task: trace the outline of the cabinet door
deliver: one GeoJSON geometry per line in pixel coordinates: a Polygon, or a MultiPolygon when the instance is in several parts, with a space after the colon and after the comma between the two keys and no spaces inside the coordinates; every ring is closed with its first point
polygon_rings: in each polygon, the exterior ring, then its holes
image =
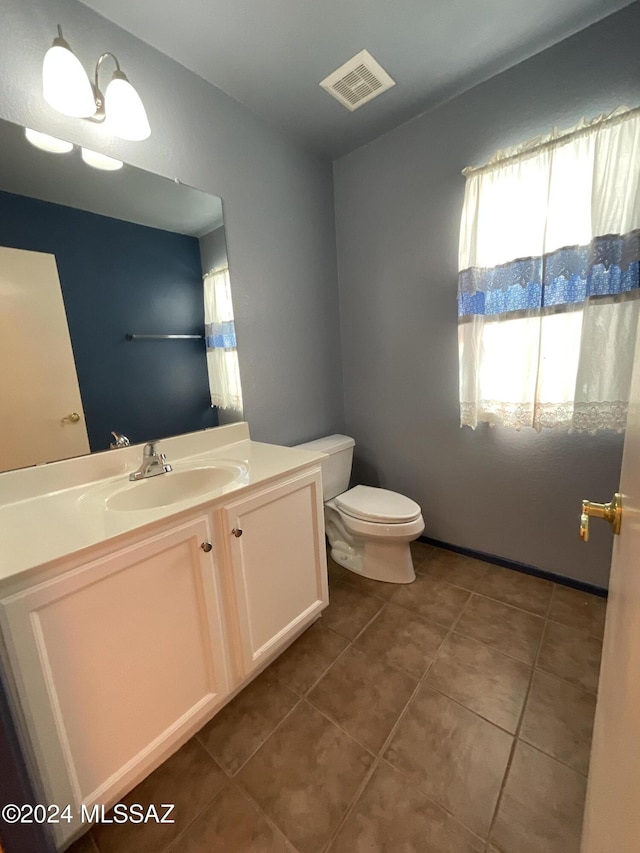
{"type": "Polygon", "coordinates": [[[238,610],[243,676],[249,674],[288,643],[305,625],[312,621],[328,603],[326,558],[320,469],[293,478],[246,498],[227,504],[222,511],[222,527],[231,566],[238,610]]]}
{"type": "Polygon", "coordinates": [[[139,543],[3,600],[2,619],[16,685],[47,797],[52,804],[111,803],[162,762],[191,731],[211,715],[229,691],[214,559],[200,547],[210,538],[208,521],[202,518],[167,530],[139,543]]]}

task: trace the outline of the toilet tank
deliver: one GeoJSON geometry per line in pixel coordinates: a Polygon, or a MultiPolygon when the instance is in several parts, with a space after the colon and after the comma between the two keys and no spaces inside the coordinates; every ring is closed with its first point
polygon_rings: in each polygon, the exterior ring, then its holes
{"type": "Polygon", "coordinates": [[[328,456],[321,461],[323,488],[323,498],[325,502],[344,492],[348,489],[351,472],[353,453],[355,442],[353,438],[339,434],[335,434],[296,446],[302,449],[306,449],[324,453],[328,456]]]}

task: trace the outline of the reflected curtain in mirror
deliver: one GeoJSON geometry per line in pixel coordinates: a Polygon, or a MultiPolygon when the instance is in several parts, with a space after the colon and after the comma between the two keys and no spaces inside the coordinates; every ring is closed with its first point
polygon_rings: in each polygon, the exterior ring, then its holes
{"type": "Polygon", "coordinates": [[[640,290],[640,110],[622,111],[500,154],[487,167],[468,171],[460,238],[458,299],[461,425],[477,426],[479,421],[519,427],[561,427],[593,433],[606,428],[621,431],[625,428],[640,290]]]}
{"type": "Polygon", "coordinates": [[[228,266],[209,271],[203,278],[204,292],[205,332],[208,376],[212,405],[241,417],[243,408],[238,359],[234,318],[228,266]]]}

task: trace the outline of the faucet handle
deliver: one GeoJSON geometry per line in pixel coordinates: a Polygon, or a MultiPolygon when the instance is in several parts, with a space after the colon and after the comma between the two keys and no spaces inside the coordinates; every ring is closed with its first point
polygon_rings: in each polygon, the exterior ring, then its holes
{"type": "Polygon", "coordinates": [[[124,434],[119,433],[114,431],[111,431],[114,441],[110,443],[110,448],[113,449],[130,446],[130,441],[128,437],[124,434]]]}
{"type": "Polygon", "coordinates": [[[143,457],[153,457],[157,456],[157,450],[158,440],[151,440],[144,445],[143,452],[143,457]]]}

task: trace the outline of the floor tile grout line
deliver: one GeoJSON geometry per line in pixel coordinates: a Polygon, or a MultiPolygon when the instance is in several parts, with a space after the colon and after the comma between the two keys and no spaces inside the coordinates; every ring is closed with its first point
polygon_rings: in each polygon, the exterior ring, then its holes
{"type": "Polygon", "coordinates": [[[227,771],[222,762],[217,759],[202,740],[198,737],[199,731],[196,735],[198,739],[209,755],[220,765],[227,776],[231,779],[235,779],[237,776],[246,765],[256,754],[269,739],[283,724],[296,709],[304,700],[304,697],[292,691],[296,697],[296,701],[294,704],[268,734],[261,740],[259,744],[243,762],[235,772],[227,771]]]}
{"type": "Polygon", "coordinates": [[[178,848],[176,846],[178,842],[203,814],[220,798],[221,798],[228,785],[228,777],[225,777],[225,783],[220,791],[213,797],[206,804],[193,818],[189,823],[185,825],[174,839],[165,847],[159,849],[157,853],[174,853],[172,852],[178,848]]]}
{"type": "MultiPolygon", "coordinates": [[[[167,845],[158,849],[157,853],[172,853],[176,848],[177,843],[183,836],[195,823],[223,794],[227,786],[228,781],[228,777],[225,776],[225,782],[220,790],[210,799],[206,803],[180,831],[176,837],[167,845]]],[[[97,840],[95,843],[99,853],[100,849],[97,840]]],[[[217,767],[217,762],[214,761],[217,767]]]]}
{"type": "MultiPolygon", "coordinates": [[[[239,789],[250,798],[251,802],[257,807],[260,813],[268,819],[286,839],[295,850],[295,846],[282,827],[278,826],[266,813],[262,808],[259,802],[255,799],[238,778],[241,771],[297,708],[305,701],[324,717],[339,728],[349,737],[373,757],[375,762],[375,753],[355,738],[319,708],[308,698],[309,694],[315,687],[327,674],[337,661],[343,657],[353,645],[355,640],[377,617],[385,609],[386,601],[382,606],[357,635],[351,640],[333,631],[338,636],[347,641],[347,645],[305,692],[301,694],[293,690],[298,698],[295,704],[261,742],[251,754],[233,774],[229,774],[224,767],[222,768],[229,780],[236,784],[239,789]]],[[[215,759],[204,743],[197,738],[210,756],[215,759]]],[[[284,680],[274,676],[291,690],[284,680]]]]}
{"type": "Polygon", "coordinates": [[[582,692],[587,694],[592,697],[597,697],[597,690],[595,691],[590,690],[577,682],[571,681],[545,669],[534,665],[534,671],[540,673],[544,676],[560,682],[582,692]]]}
{"type": "MultiPolygon", "coordinates": [[[[229,781],[229,777],[216,759],[211,754],[201,742],[196,733],[193,737],[197,739],[207,756],[213,763],[224,775],[224,782],[220,790],[215,793],[206,803],[180,831],[173,840],[165,846],[159,848],[156,853],[171,853],[177,842],[183,835],[223,793],[229,781]]],[[[97,853],[102,853],[99,843],[93,834],[93,825],[90,830],[91,838],[97,853]]]]}
{"type": "Polygon", "coordinates": [[[438,802],[429,794],[410,776],[400,768],[396,766],[387,758],[383,755],[380,755],[378,764],[384,764],[404,779],[408,785],[416,788],[423,797],[437,808],[443,811],[459,825],[476,837],[484,846],[486,840],[475,830],[462,821],[460,817],[453,812],[446,806],[438,802]]]}
{"type": "MultiPolygon", "coordinates": [[[[376,612],[359,631],[355,634],[353,638],[349,638],[339,634],[343,639],[347,640],[351,646],[377,618],[382,612],[389,602],[375,598],[376,602],[381,602],[381,607],[376,612]]],[[[339,633],[335,629],[333,633],[339,633]]],[[[363,595],[367,595],[366,593],[362,593],[363,595]]]]}
{"type": "Polygon", "coordinates": [[[519,741],[527,745],[528,747],[562,765],[583,778],[588,780],[588,771],[585,773],[577,769],[563,760],[547,752],[539,746],[530,742],[521,736],[518,737],[519,741]]]}
{"type": "Polygon", "coordinates": [[[379,764],[383,754],[388,745],[390,739],[395,732],[397,726],[404,715],[407,708],[420,688],[421,683],[419,680],[415,686],[405,705],[400,713],[389,734],[378,751],[374,756],[374,760],[348,804],[346,809],[331,835],[325,845],[322,849],[323,853],[329,850],[335,840],[356,806],[379,764]]]}
{"type": "MultiPolygon", "coordinates": [[[[380,763],[398,728],[405,716],[410,705],[422,686],[437,657],[439,652],[461,617],[471,597],[470,593],[457,617],[442,639],[423,675],[417,683],[377,754],[372,765],[348,806],[341,820],[338,824],[326,845],[322,849],[322,853],[327,853],[350,816],[380,763]]],[[[388,766],[394,766],[387,761],[388,766]]]]}
{"type": "Polygon", "coordinates": [[[570,625],[566,623],[568,622],[563,622],[556,618],[549,617],[546,621],[569,629],[583,635],[598,640],[601,644],[603,641],[603,636],[581,628],[576,627],[575,625],[570,625]]]}
{"type": "Polygon", "coordinates": [[[268,824],[276,830],[285,840],[287,844],[291,847],[292,853],[298,853],[298,849],[284,831],[266,812],[250,791],[238,780],[234,779],[233,783],[242,795],[246,797],[268,824]]]}
{"type": "Polygon", "coordinates": [[[545,617],[545,623],[539,639],[536,654],[532,667],[528,685],[516,730],[513,736],[513,740],[494,809],[487,836],[485,847],[486,853],[489,853],[489,848],[492,843],[491,838],[501,804],[518,743],[520,739],[520,733],[526,712],[537,664],[540,654],[545,636],[546,628],[553,598],[553,588],[547,606],[545,617]]]}

